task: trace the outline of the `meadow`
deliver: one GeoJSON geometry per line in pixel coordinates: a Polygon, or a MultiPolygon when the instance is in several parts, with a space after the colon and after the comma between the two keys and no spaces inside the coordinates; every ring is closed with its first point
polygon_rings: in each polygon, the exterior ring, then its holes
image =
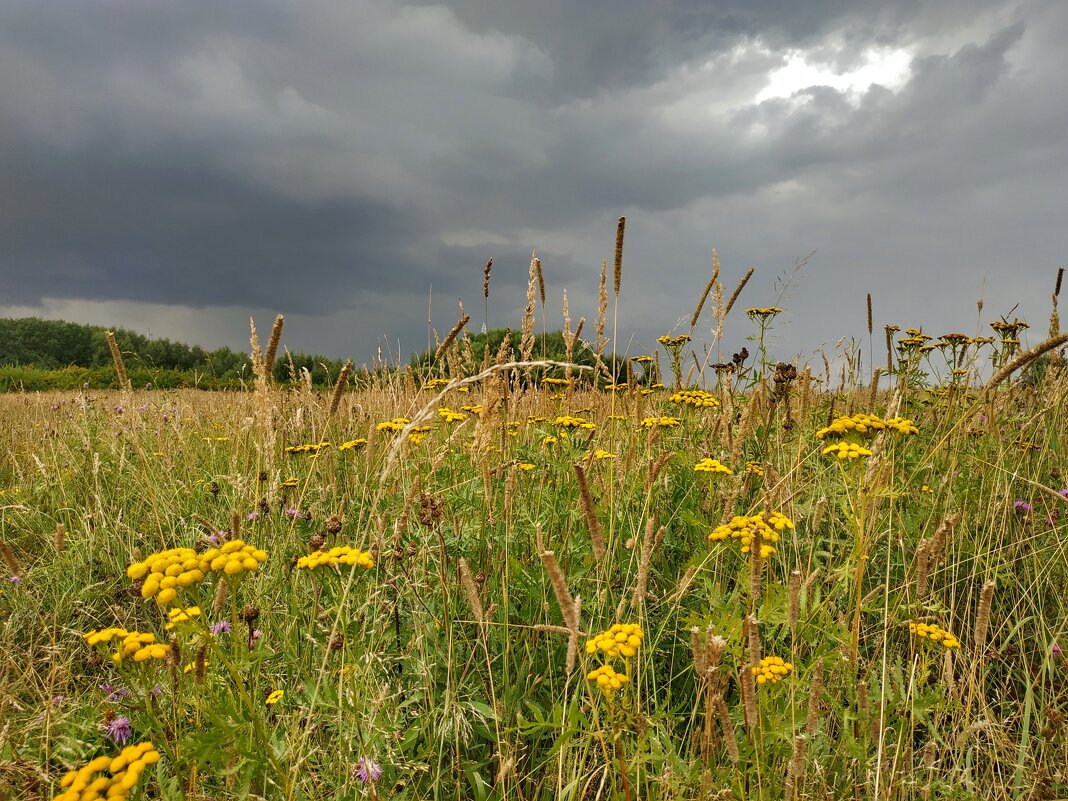
{"type": "MultiPolygon", "coordinates": [[[[0,395],[0,571],[0,797],[175,799],[878,799],[1055,798],[1068,796],[1066,616],[1068,497],[1065,412],[1068,384],[1057,315],[1028,351],[1026,322],[1001,318],[968,335],[868,327],[866,343],[887,360],[875,371],[849,354],[813,367],[776,362],[767,348],[780,308],[735,306],[715,275],[687,326],[664,335],[656,352],[629,356],[620,366],[540,360],[535,315],[540,273],[532,262],[529,303],[514,342],[473,353],[461,319],[420,368],[382,365],[356,387],[346,366],[333,392],[271,378],[282,321],[264,353],[252,342],[256,380],[245,391],[133,390],[115,350],[120,389],[0,395]],[[718,354],[727,325],[751,353],[718,354]]],[[[614,326],[607,300],[619,294],[618,249],[614,287],[606,283],[588,351],[604,354],[614,326]]],[[[564,333],[569,357],[585,342],[568,320],[564,333]]]]}

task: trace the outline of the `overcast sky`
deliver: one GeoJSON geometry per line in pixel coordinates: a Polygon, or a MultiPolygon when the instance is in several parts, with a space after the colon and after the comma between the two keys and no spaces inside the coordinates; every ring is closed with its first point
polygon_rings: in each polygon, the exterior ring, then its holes
{"type": "Polygon", "coordinates": [[[247,349],[248,317],[266,330],[277,312],[288,317],[283,342],[293,349],[368,360],[378,346],[406,358],[425,344],[430,287],[434,327],[444,335],[463,300],[475,332],[483,323],[482,266],[493,257],[490,324],[519,326],[531,249],[536,248],[546,274],[550,327],[559,326],[561,292],[568,290],[573,318],[594,316],[601,258],[611,260],[617,216],[628,217],[620,312],[620,351],[646,352],[692,312],[717,248],[728,293],[749,266],[757,269],[728,325],[723,348],[735,351],[752,331],[741,307],[781,305],[774,356],[805,361],[843,336],[866,337],[865,294],[873,294],[876,324],[921,325],[932,334],[978,330],[976,300],[984,298],[983,324],[1011,311],[1034,324],[1033,342],[1045,331],[1055,273],[1068,257],[1068,4],[1057,0],[904,0],[882,2],[850,0],[459,0],[443,4],[361,0],[113,0],[0,0],[0,316],[36,315],[118,326],[204,345],[247,349]]]}

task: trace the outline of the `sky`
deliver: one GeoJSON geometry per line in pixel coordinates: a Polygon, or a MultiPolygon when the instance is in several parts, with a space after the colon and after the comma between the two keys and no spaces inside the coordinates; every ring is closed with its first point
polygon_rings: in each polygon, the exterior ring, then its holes
{"type": "MultiPolygon", "coordinates": [[[[366,362],[379,354],[404,360],[426,346],[428,321],[442,337],[456,321],[461,300],[477,333],[485,321],[482,266],[493,257],[489,324],[519,328],[532,250],[544,265],[547,327],[560,327],[562,294],[592,331],[601,261],[612,260],[617,217],[627,216],[618,329],[618,352],[651,353],[660,334],[685,332],[717,251],[727,294],[750,266],[755,269],[719,344],[728,358],[754,331],[742,308],[781,305],[770,340],[773,358],[804,363],[867,340],[866,294],[873,295],[875,325],[917,326],[932,334],[990,332],[986,324],[1005,315],[1030,321],[1033,342],[1045,332],[1056,271],[1068,261],[1068,7],[1059,0],[582,0],[456,0],[446,3],[381,0],[0,0],[0,316],[38,316],[123,327],[196,344],[247,350],[250,316],[264,335],[278,312],[287,316],[283,343],[291,349],[366,362]]],[[[711,342],[711,315],[698,324],[695,341],[711,342]]]]}

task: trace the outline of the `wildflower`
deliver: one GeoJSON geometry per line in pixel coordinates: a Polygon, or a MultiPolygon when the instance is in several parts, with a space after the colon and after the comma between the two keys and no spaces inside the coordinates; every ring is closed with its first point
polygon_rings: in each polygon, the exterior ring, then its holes
{"type": "Polygon", "coordinates": [[[292,507],[286,507],[283,511],[284,515],[292,520],[302,519],[303,516],[299,510],[299,509],[292,507]]]}
{"type": "Polygon", "coordinates": [[[228,621],[221,621],[212,625],[210,629],[213,635],[217,636],[230,633],[232,629],[232,624],[228,621]]]}
{"type": "Polygon", "coordinates": [[[824,455],[831,454],[835,455],[840,459],[855,459],[872,456],[872,451],[855,443],[845,442],[841,442],[825,447],[822,452],[824,455]]]}
{"type": "Polygon", "coordinates": [[[929,485],[923,484],[920,489],[920,492],[926,494],[933,494],[933,489],[929,485]]]}
{"type": "Polygon", "coordinates": [[[1051,655],[1055,658],[1060,658],[1062,654],[1062,648],[1058,643],[1054,642],[1051,648],[1051,655]]]}
{"type": "Polygon", "coordinates": [[[461,422],[467,420],[466,415],[452,410],[447,407],[440,407],[437,411],[438,415],[446,422],[461,422]]]}
{"type": "Polygon", "coordinates": [[[355,439],[349,440],[338,445],[338,451],[342,451],[351,450],[367,444],[367,439],[363,438],[357,438],[355,439]]]}
{"type": "Polygon", "coordinates": [[[733,475],[733,471],[731,470],[716,459],[706,457],[700,460],[694,467],[694,472],[721,473],[727,475],[733,475]]]}
{"type": "Polygon", "coordinates": [[[596,428],[596,424],[589,421],[584,418],[570,415],[563,415],[557,417],[553,420],[553,424],[562,428],[570,428],[592,430],[596,428]]]}
{"type": "Polygon", "coordinates": [[[600,690],[604,693],[606,697],[611,697],[616,690],[620,689],[622,685],[629,682],[629,677],[623,673],[617,673],[611,664],[606,664],[598,667],[587,674],[587,680],[596,682],[600,690]]]}
{"type": "Polygon", "coordinates": [[[467,405],[461,406],[461,410],[467,412],[478,415],[484,413],[484,406],[481,404],[474,404],[472,405],[467,405]]]}
{"type": "Polygon", "coordinates": [[[192,548],[174,548],[153,554],[143,561],[131,564],[127,569],[127,576],[133,580],[143,580],[140,592],[142,597],[146,599],[154,597],[161,606],[171,603],[176,597],[178,590],[188,588],[202,581],[208,569],[209,561],[206,554],[197,554],[192,548]]]}
{"type": "Polygon", "coordinates": [[[766,558],[776,552],[774,544],[780,542],[780,533],[787,529],[795,529],[794,523],[784,515],[778,512],[767,513],[763,511],[750,516],[734,516],[729,523],[717,527],[708,535],[711,541],[721,541],[730,538],[740,539],[742,553],[749,553],[754,535],[759,531],[761,543],[761,558],[766,558]]]}
{"type": "Polygon", "coordinates": [[[298,478],[290,477],[281,482],[280,489],[292,488],[296,488],[299,484],[298,478]]]}
{"type": "Polygon", "coordinates": [[[548,435],[543,438],[543,444],[548,445],[554,444],[558,442],[558,438],[556,436],[548,435]]]}
{"type": "Polygon", "coordinates": [[[124,688],[115,688],[109,683],[103,683],[98,685],[98,689],[106,694],[105,701],[112,703],[117,703],[123,700],[129,696],[129,690],[124,688]]]}
{"type": "Polygon", "coordinates": [[[669,401],[675,403],[692,406],[696,408],[716,408],[720,406],[719,402],[712,393],[703,390],[695,389],[693,390],[683,390],[675,393],[669,396],[669,401]]]}
{"type": "Polygon", "coordinates": [[[437,389],[446,386],[450,383],[450,379],[442,377],[436,377],[428,380],[424,386],[427,389],[437,389]]]}
{"type": "Polygon", "coordinates": [[[115,744],[123,745],[129,740],[133,733],[131,722],[128,717],[120,716],[112,719],[107,725],[107,735],[115,744]]]}
{"type": "Polygon", "coordinates": [[[776,683],[780,681],[793,670],[793,664],[788,662],[777,656],[769,656],[761,659],[759,665],[750,668],[755,677],[757,684],[776,683]]]}
{"type": "Polygon", "coordinates": [[[597,449],[589,454],[587,458],[600,460],[605,459],[612,459],[616,458],[616,455],[603,449],[597,449]]]}
{"type": "Polygon", "coordinates": [[[637,624],[615,624],[607,630],[591,638],[586,644],[586,650],[587,654],[593,654],[600,650],[609,658],[620,656],[626,658],[634,656],[640,646],[644,636],[642,629],[637,624]]]}
{"type": "Polygon", "coordinates": [[[410,419],[403,417],[396,417],[391,420],[378,423],[376,426],[376,431],[388,431],[397,432],[403,430],[403,428],[411,422],[410,419]]]}
{"type": "Polygon", "coordinates": [[[517,462],[516,467],[520,470],[527,472],[533,470],[535,466],[533,463],[525,462],[517,462]]]}
{"type": "Polygon", "coordinates": [[[961,648],[961,643],[953,634],[937,625],[920,622],[911,622],[908,624],[911,633],[921,638],[928,639],[941,644],[947,649],[961,648]]]}
{"type": "Polygon", "coordinates": [[[677,348],[687,343],[691,340],[691,336],[683,334],[673,337],[667,335],[663,335],[657,338],[658,342],[668,348],[677,348]]]}
{"type": "Polygon", "coordinates": [[[267,697],[264,703],[269,706],[277,704],[284,696],[284,690],[276,689],[271,692],[267,697]]]}
{"type": "Polygon", "coordinates": [[[199,607],[194,606],[185,609],[177,608],[173,608],[169,610],[168,615],[169,619],[165,626],[166,630],[173,630],[178,624],[187,622],[196,617],[201,617],[201,611],[199,607]]]}
{"type": "Polygon", "coordinates": [[[383,773],[383,768],[378,762],[371,758],[364,756],[360,756],[352,774],[363,783],[368,783],[378,781],[381,777],[383,773]]]}
{"type": "Polygon", "coordinates": [[[761,477],[765,474],[763,466],[759,462],[753,461],[747,461],[746,466],[746,472],[761,477]]]}
{"type": "Polygon", "coordinates": [[[206,570],[224,573],[228,576],[234,577],[244,572],[254,572],[268,559],[266,551],[256,548],[240,539],[235,539],[226,543],[220,548],[211,548],[202,555],[202,561],[206,566],[206,570]]]}
{"type": "Polygon", "coordinates": [[[569,387],[574,382],[569,378],[542,378],[541,383],[557,387],[569,387]]]}
{"type": "Polygon", "coordinates": [[[61,787],[66,789],[54,797],[56,801],[87,801],[91,799],[125,799],[132,792],[145,768],[159,761],[160,755],[148,741],[126,747],[115,758],[104,755],[92,760],[80,769],[70,771],[61,779],[61,787]]]}
{"type": "Polygon", "coordinates": [[[778,307],[753,307],[745,309],[745,313],[752,318],[762,321],[772,318],[782,312],[782,309],[778,307]]]}
{"type": "Polygon", "coordinates": [[[23,582],[20,576],[16,574],[9,577],[9,583],[15,586],[18,586],[23,582]]]}
{"type": "Polygon", "coordinates": [[[646,417],[641,420],[640,426],[647,429],[658,428],[665,428],[674,427],[680,425],[680,421],[677,417],[664,416],[659,417],[646,417]]]}
{"type": "Polygon", "coordinates": [[[1022,500],[1015,500],[1013,504],[1013,510],[1018,516],[1023,517],[1029,514],[1033,511],[1032,505],[1022,500]]]}
{"type": "Polygon", "coordinates": [[[298,559],[296,568],[313,570],[321,566],[337,567],[348,566],[360,566],[370,570],[374,565],[373,558],[370,553],[360,551],[346,545],[332,548],[327,551],[319,550],[298,559]]]}

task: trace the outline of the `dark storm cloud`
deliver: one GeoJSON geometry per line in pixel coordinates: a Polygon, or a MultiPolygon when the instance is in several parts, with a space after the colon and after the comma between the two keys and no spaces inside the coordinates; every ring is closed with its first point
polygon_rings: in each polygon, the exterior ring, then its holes
{"type": "Polygon", "coordinates": [[[985,274],[1000,293],[999,267],[1014,256],[1019,263],[1010,286],[1033,298],[1067,244],[1061,223],[1068,116],[1056,99],[1068,92],[1068,11],[1055,2],[895,2],[740,0],[486,2],[404,5],[392,2],[136,3],[9,3],[0,8],[0,304],[77,313],[77,303],[173,305],[195,330],[198,311],[279,309],[299,317],[316,338],[306,346],[337,354],[336,336],[348,343],[398,331],[417,342],[425,336],[425,296],[433,285],[435,328],[449,328],[459,296],[470,310],[481,303],[481,265],[495,257],[493,321],[516,324],[532,246],[539,249],[556,307],[567,286],[574,316],[592,316],[600,258],[610,254],[615,217],[629,214],[625,290],[636,294],[625,321],[646,343],[686,308],[707,279],[710,247],[719,247],[727,277],[758,266],[751,293],[775,294],[774,276],[814,249],[813,280],[801,293],[811,321],[796,321],[796,342],[818,342],[846,332],[829,311],[876,289],[886,313],[937,314],[942,304],[910,300],[906,288],[922,280],[937,293],[970,292],[985,274]],[[792,97],[757,98],[773,73],[799,55],[843,73],[864,66],[874,49],[906,48],[913,58],[907,83],[848,90],[803,85],[792,97]]]}

